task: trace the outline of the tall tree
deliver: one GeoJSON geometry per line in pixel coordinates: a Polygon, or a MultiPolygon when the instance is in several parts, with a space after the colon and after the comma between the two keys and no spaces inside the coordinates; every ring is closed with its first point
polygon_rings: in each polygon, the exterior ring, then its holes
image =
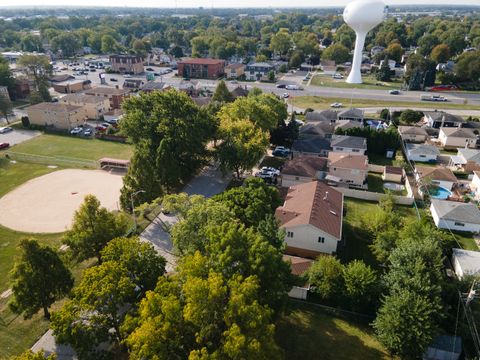
{"type": "Polygon", "coordinates": [[[9,359],[12,360],[56,360],[57,357],[56,354],[52,354],[48,356],[45,355],[43,351],[38,351],[40,352],[35,353],[30,350],[28,350],[20,354],[9,359]]]}
{"type": "Polygon", "coordinates": [[[229,90],[228,89],[225,82],[223,80],[218,83],[215,92],[212,98],[213,101],[222,102],[231,102],[233,101],[233,97],[229,90]]]}
{"type": "Polygon", "coordinates": [[[450,50],[447,44],[441,44],[436,46],[432,49],[431,56],[431,57],[435,62],[440,63],[446,63],[450,58],[450,50]]]}
{"type": "Polygon", "coordinates": [[[87,195],[83,203],[75,213],[72,228],[64,234],[63,242],[69,246],[73,255],[79,262],[95,256],[100,261],[102,260],[101,256],[101,252],[110,240],[124,235],[127,230],[127,221],[123,216],[114,214],[110,212],[105,208],[101,206],[99,201],[94,195],[87,195]]]}
{"type": "Polygon", "coordinates": [[[326,49],[325,49],[322,55],[322,59],[325,60],[331,60],[335,61],[336,64],[342,64],[350,60],[351,58],[349,49],[343,45],[339,43],[336,43],[331,45],[326,49]]]}
{"type": "Polygon", "coordinates": [[[311,266],[305,275],[312,286],[314,292],[322,298],[326,300],[332,300],[339,297],[342,291],[343,285],[343,280],[342,276],[343,266],[337,258],[330,256],[320,256],[311,266]]]}
{"type": "Polygon", "coordinates": [[[73,279],[70,271],[64,264],[56,252],[47,246],[40,245],[36,240],[22,240],[19,245],[20,257],[16,263],[11,273],[11,277],[13,282],[12,287],[14,297],[10,305],[11,309],[16,313],[23,313],[25,318],[30,318],[41,309],[43,310],[45,319],[50,319],[49,307],[56,301],[67,295],[73,286],[73,279]]]}
{"type": "Polygon", "coordinates": [[[13,107],[12,103],[7,95],[0,94],[0,114],[2,114],[4,116],[7,123],[8,125],[9,123],[8,117],[11,112],[13,107]]]}
{"type": "Polygon", "coordinates": [[[376,79],[380,81],[384,81],[387,82],[391,81],[391,73],[388,55],[383,61],[382,65],[381,65],[376,74],[376,79]]]}

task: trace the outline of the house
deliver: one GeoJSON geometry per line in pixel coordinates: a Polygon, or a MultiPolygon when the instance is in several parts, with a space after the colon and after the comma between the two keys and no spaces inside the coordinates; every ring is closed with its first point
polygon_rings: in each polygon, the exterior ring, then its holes
{"type": "Polygon", "coordinates": [[[476,170],[480,170],[480,150],[473,149],[459,148],[457,151],[457,155],[451,155],[450,166],[455,166],[462,169],[464,171],[469,173],[476,170]]]}
{"type": "Polygon", "coordinates": [[[337,185],[348,185],[348,187],[367,189],[368,164],[368,158],[364,155],[356,155],[347,153],[335,152],[330,152],[328,155],[328,174],[326,178],[328,181],[337,185]]]}
{"type": "Polygon", "coordinates": [[[480,200],[480,171],[474,171],[473,174],[474,174],[470,184],[470,187],[474,194],[475,194],[475,198],[476,200],[480,200]]]}
{"type": "Polygon", "coordinates": [[[439,140],[443,147],[448,148],[462,148],[460,147],[476,148],[478,139],[476,135],[473,130],[466,128],[457,128],[441,127],[439,134],[439,140]]]}
{"type": "Polygon", "coordinates": [[[225,68],[225,75],[227,79],[237,79],[242,77],[245,73],[245,65],[240,63],[234,63],[227,65],[225,68]]]}
{"type": "Polygon", "coordinates": [[[335,130],[339,129],[346,130],[354,128],[362,128],[363,126],[364,125],[360,122],[352,120],[337,120],[335,124],[335,130]]]}
{"type": "Polygon", "coordinates": [[[63,93],[65,94],[82,92],[83,91],[91,88],[91,81],[89,80],[65,80],[67,81],[56,82],[52,82],[51,84],[54,90],[59,93],[63,93]]]}
{"type": "Polygon", "coordinates": [[[143,59],[141,56],[131,55],[110,55],[109,60],[111,67],[114,72],[118,72],[122,74],[128,73],[129,74],[135,74],[135,75],[144,73],[143,59]]]}
{"type": "Polygon", "coordinates": [[[142,86],[140,91],[142,92],[149,93],[155,91],[165,91],[171,88],[171,86],[166,84],[162,82],[159,82],[149,81],[142,86]]]}
{"type": "Polygon", "coordinates": [[[237,86],[236,88],[231,91],[231,94],[234,99],[238,98],[239,97],[244,97],[248,96],[249,92],[246,88],[246,87],[237,86]]]}
{"type": "Polygon", "coordinates": [[[318,122],[335,123],[337,120],[337,111],[331,110],[326,110],[322,111],[316,111],[306,112],[305,117],[305,121],[308,123],[314,122],[318,122]]]}
{"type": "Polygon", "coordinates": [[[326,75],[334,75],[336,72],[336,65],[335,61],[331,60],[322,60],[321,63],[321,68],[325,76],[326,75]]]}
{"type": "Polygon", "coordinates": [[[441,229],[447,229],[459,231],[473,232],[476,233],[480,232],[480,211],[475,204],[450,201],[446,200],[432,199],[430,209],[435,225],[441,229]]]}
{"type": "Polygon", "coordinates": [[[476,275],[480,274],[480,252],[476,251],[465,250],[456,248],[452,248],[452,263],[457,277],[461,279],[465,276],[471,275],[476,275]]]}
{"type": "Polygon", "coordinates": [[[436,162],[439,155],[440,155],[440,151],[434,145],[408,143],[406,146],[406,155],[409,161],[422,162],[436,162]]]}
{"type": "Polygon", "coordinates": [[[462,338],[458,336],[441,335],[436,337],[433,341],[427,348],[421,360],[459,360],[463,352],[462,338]]]}
{"type": "Polygon", "coordinates": [[[121,89],[117,86],[114,87],[100,86],[85,91],[85,94],[90,95],[106,98],[110,101],[110,109],[120,109],[122,104],[123,100],[129,96],[130,90],[128,89],[121,89]]]}
{"type": "Polygon", "coordinates": [[[186,59],[178,62],[178,75],[184,78],[189,79],[189,78],[218,79],[224,75],[225,65],[225,60],[208,58],[194,58],[190,59],[186,59]]]}
{"type": "Polygon", "coordinates": [[[128,79],[128,78],[124,80],[123,87],[125,89],[132,89],[132,91],[136,91],[140,89],[144,83],[145,82],[141,79],[128,79]]]}
{"type": "MultiPolygon", "coordinates": [[[[310,259],[288,255],[283,255],[283,261],[290,263],[291,271],[292,275],[299,277],[303,275],[310,267],[314,260],[310,259]]],[[[290,297],[305,300],[307,299],[308,291],[310,290],[310,286],[308,283],[303,286],[293,286],[288,295],[290,297]]]]}
{"type": "Polygon", "coordinates": [[[404,178],[405,176],[405,172],[403,168],[401,167],[389,166],[385,166],[384,169],[382,176],[383,181],[390,182],[399,183],[403,183],[404,178]]]}
{"type": "Polygon", "coordinates": [[[110,110],[110,101],[106,98],[83,94],[79,93],[70,94],[63,97],[59,100],[61,104],[62,103],[83,107],[82,108],[85,117],[89,119],[100,119],[104,114],[110,110]]]}
{"type": "Polygon", "coordinates": [[[358,121],[362,122],[364,119],[364,111],[356,108],[351,108],[339,112],[337,116],[338,120],[351,120],[358,121]]]}
{"type": "Polygon", "coordinates": [[[442,127],[461,127],[466,121],[462,117],[454,115],[441,111],[433,111],[428,112],[424,112],[424,117],[423,121],[430,127],[438,129],[442,127]]]}
{"type": "Polygon", "coordinates": [[[343,198],[343,194],[321,182],[314,181],[308,183],[296,185],[289,188],[284,204],[276,209],[275,214],[280,223],[280,227],[286,232],[285,243],[286,241],[286,254],[310,258],[315,258],[321,254],[332,254],[336,252],[338,243],[342,238],[343,198]]]}
{"type": "Polygon", "coordinates": [[[291,149],[294,157],[301,154],[305,155],[316,156],[320,156],[324,157],[328,155],[330,148],[330,139],[319,136],[303,136],[305,137],[300,137],[294,141],[291,149]]]}
{"type": "Polygon", "coordinates": [[[335,128],[334,124],[327,122],[312,122],[306,124],[300,128],[299,133],[299,138],[303,137],[312,136],[317,136],[328,139],[332,138],[335,128]]]}
{"type": "Polygon", "coordinates": [[[450,169],[443,167],[437,167],[417,166],[415,169],[415,177],[418,183],[420,183],[423,185],[435,185],[446,189],[450,191],[452,188],[458,181],[456,177],[450,169]]]}
{"type": "Polygon", "coordinates": [[[245,68],[245,74],[246,80],[253,81],[267,80],[267,74],[271,71],[275,71],[275,69],[273,65],[263,62],[258,62],[260,63],[256,63],[248,64],[245,68]]]}
{"type": "Polygon", "coordinates": [[[65,130],[69,130],[81,124],[83,124],[86,119],[85,114],[81,106],[72,105],[58,102],[57,103],[47,102],[43,102],[28,107],[25,109],[28,115],[30,123],[31,124],[65,130]]]}
{"type": "Polygon", "coordinates": [[[398,131],[403,141],[408,142],[420,143],[424,143],[427,139],[428,137],[428,133],[424,128],[413,126],[398,126],[398,131]]]}
{"type": "Polygon", "coordinates": [[[334,152],[352,153],[364,155],[367,149],[367,143],[366,138],[353,136],[339,135],[333,135],[331,139],[331,147],[334,152]]]}
{"type": "Polygon", "coordinates": [[[312,181],[324,179],[327,173],[327,168],[328,162],[327,158],[302,155],[299,156],[295,157],[284,164],[281,170],[281,185],[284,187],[288,187],[312,181]]]}
{"type": "Polygon", "coordinates": [[[371,56],[373,57],[378,54],[383,53],[381,52],[385,51],[385,47],[381,46],[373,46],[370,51],[371,56]]]}

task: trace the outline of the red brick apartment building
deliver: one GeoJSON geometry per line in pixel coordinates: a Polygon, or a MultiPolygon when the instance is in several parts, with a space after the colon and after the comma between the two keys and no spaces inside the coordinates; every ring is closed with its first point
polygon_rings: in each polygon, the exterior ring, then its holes
{"type": "Polygon", "coordinates": [[[187,78],[195,78],[212,79],[216,79],[224,75],[225,64],[225,60],[206,58],[192,58],[194,59],[189,59],[178,62],[178,75],[187,78]]]}

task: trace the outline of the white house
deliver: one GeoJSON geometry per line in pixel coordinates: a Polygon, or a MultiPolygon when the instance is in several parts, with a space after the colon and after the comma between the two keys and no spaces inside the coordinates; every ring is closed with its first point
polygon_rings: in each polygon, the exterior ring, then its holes
{"type": "Polygon", "coordinates": [[[447,168],[439,167],[431,167],[417,166],[415,169],[415,179],[423,185],[434,185],[445,188],[450,191],[455,183],[457,183],[458,180],[451,170],[447,168]]]}
{"type": "Polygon", "coordinates": [[[475,204],[450,201],[446,200],[432,199],[430,209],[432,216],[436,226],[441,229],[447,229],[459,231],[472,232],[476,233],[480,232],[480,211],[475,204]]]}
{"type": "Polygon", "coordinates": [[[336,252],[338,243],[342,237],[343,199],[343,194],[321,182],[315,181],[290,187],[284,204],[276,209],[275,216],[280,221],[281,227],[286,233],[285,241],[287,246],[285,252],[290,255],[311,258],[315,258],[321,254],[332,254],[336,252]]]}
{"type": "Polygon", "coordinates": [[[476,134],[471,129],[465,128],[457,128],[441,127],[438,138],[443,147],[450,148],[476,148],[478,139],[476,134]]]}
{"type": "Polygon", "coordinates": [[[424,122],[430,127],[438,129],[442,127],[461,127],[466,121],[462,117],[455,115],[450,114],[442,111],[428,111],[424,113],[424,122]]]}
{"type": "Polygon", "coordinates": [[[331,145],[332,151],[337,152],[348,153],[352,153],[360,155],[364,155],[367,149],[367,143],[366,138],[353,136],[339,135],[333,135],[331,139],[331,145]]]}
{"type": "Polygon", "coordinates": [[[450,166],[454,166],[462,169],[466,172],[471,172],[476,170],[480,170],[480,150],[473,149],[459,148],[457,151],[457,155],[451,155],[450,166]]]}
{"type": "Polygon", "coordinates": [[[474,171],[474,175],[471,181],[470,186],[471,190],[475,193],[475,197],[478,201],[480,198],[480,171],[474,171]]]}
{"type": "Polygon", "coordinates": [[[410,161],[421,162],[436,162],[439,155],[440,155],[440,151],[433,145],[408,143],[406,146],[407,157],[410,161]]]}
{"type": "Polygon", "coordinates": [[[476,275],[480,274],[480,252],[460,249],[454,247],[452,255],[452,261],[454,268],[456,274],[460,279],[467,275],[476,275]]]}

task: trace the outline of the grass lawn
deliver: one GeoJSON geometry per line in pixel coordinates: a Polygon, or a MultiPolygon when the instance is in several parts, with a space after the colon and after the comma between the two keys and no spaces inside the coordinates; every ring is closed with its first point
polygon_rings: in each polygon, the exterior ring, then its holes
{"type": "Polygon", "coordinates": [[[460,243],[461,247],[466,250],[479,251],[479,248],[475,242],[472,233],[461,232],[453,231],[455,235],[456,240],[460,243]]]}
{"type": "Polygon", "coordinates": [[[111,157],[119,159],[130,159],[133,153],[133,147],[128,144],[114,142],[96,139],[85,139],[77,137],[45,134],[12,147],[11,150],[15,152],[38,155],[58,157],[65,157],[89,160],[97,160],[103,157],[111,157]]]}
{"type": "Polygon", "coordinates": [[[433,107],[437,109],[450,109],[473,110],[480,110],[480,106],[458,104],[446,103],[434,103],[434,107],[431,103],[419,102],[393,101],[384,101],[372,99],[351,99],[348,97],[329,97],[307,96],[298,96],[289,100],[289,104],[292,104],[297,107],[304,108],[311,108],[318,110],[330,109],[330,104],[336,102],[343,103],[345,107],[356,107],[360,108],[377,107],[382,107],[386,108],[391,107],[422,108],[429,108],[433,107]]]}
{"type": "Polygon", "coordinates": [[[397,151],[395,159],[389,159],[384,156],[376,154],[368,154],[368,159],[370,164],[380,165],[387,166],[393,166],[402,167],[407,164],[406,163],[403,157],[403,155],[401,151],[397,151]]]}
{"type": "Polygon", "coordinates": [[[406,190],[398,191],[390,191],[386,190],[383,186],[384,182],[382,178],[382,174],[374,173],[370,172],[369,174],[368,172],[368,191],[385,194],[390,193],[394,195],[407,195],[407,191],[406,190]]]}
{"type": "Polygon", "coordinates": [[[285,359],[297,360],[341,360],[360,359],[364,360],[385,359],[391,359],[385,349],[375,338],[370,328],[366,325],[340,319],[326,313],[312,305],[299,303],[291,303],[289,314],[284,316],[276,323],[276,341],[285,352],[285,359]]]}
{"type": "Polygon", "coordinates": [[[383,90],[400,89],[404,82],[398,79],[391,82],[383,82],[376,80],[375,76],[371,75],[365,76],[362,77],[363,83],[361,84],[352,84],[346,83],[346,79],[334,79],[329,75],[320,74],[322,75],[315,75],[312,79],[310,84],[314,86],[320,86],[342,88],[349,88],[368,89],[383,90]]]}

